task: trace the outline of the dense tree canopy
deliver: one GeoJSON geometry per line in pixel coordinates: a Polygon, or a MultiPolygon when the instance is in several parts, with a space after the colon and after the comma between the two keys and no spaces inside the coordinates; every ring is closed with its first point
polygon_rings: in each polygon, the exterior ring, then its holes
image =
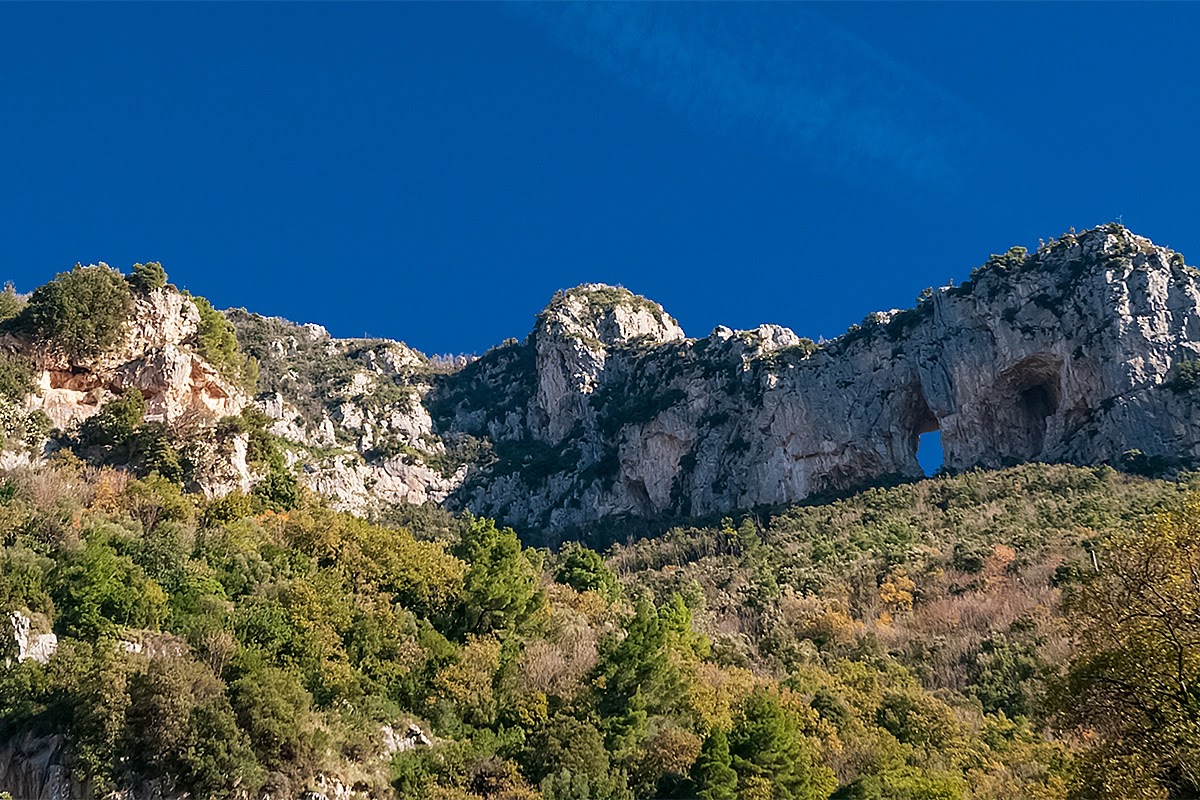
{"type": "MultiPolygon", "coordinates": [[[[0,741],[57,733],[66,737],[78,775],[103,792],[139,785],[201,797],[298,796],[332,775],[364,796],[466,800],[810,800],[994,800],[1189,796],[1195,785],[1194,656],[1200,509],[1180,506],[1180,486],[1076,468],[1037,466],[923,482],[754,521],[681,531],[617,546],[605,558],[575,545],[556,553],[530,549],[491,520],[408,510],[408,528],[381,525],[331,510],[301,491],[282,509],[251,493],[204,500],[155,471],[143,476],[59,455],[46,468],[9,470],[0,484],[0,605],[28,616],[34,634],[54,630],[60,647],[45,666],[29,660],[0,667],[0,741]],[[1077,641],[1066,637],[1059,602],[1067,592],[1077,641]],[[396,749],[411,723],[431,742],[396,749]],[[1098,547],[1098,576],[1087,550],[1098,547]]],[[[137,398],[128,396],[104,411],[109,440],[139,434],[137,398]]],[[[263,437],[260,465],[270,473],[271,440],[263,437]]]]}
{"type": "Polygon", "coordinates": [[[1087,754],[1078,793],[1079,797],[1176,798],[1200,796],[1200,500],[1193,499],[1183,509],[1157,515],[1144,526],[1120,533],[1107,547],[1099,571],[1073,593],[1071,604],[1082,653],[1067,673],[1060,701],[1065,717],[1095,736],[1095,745],[1087,754]]]}
{"type": "Polygon", "coordinates": [[[118,272],[105,266],[77,266],[72,271],[60,274],[53,280],[35,290],[21,312],[21,318],[34,335],[44,342],[52,342],[72,358],[89,358],[97,356],[117,344],[123,335],[133,307],[129,285],[118,272]]]}

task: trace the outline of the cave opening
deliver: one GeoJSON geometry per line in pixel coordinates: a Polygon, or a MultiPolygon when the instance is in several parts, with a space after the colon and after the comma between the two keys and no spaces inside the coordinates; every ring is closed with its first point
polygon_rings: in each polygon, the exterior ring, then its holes
{"type": "Polygon", "coordinates": [[[944,464],[944,454],[939,421],[930,408],[919,385],[913,393],[909,415],[912,433],[911,438],[912,452],[926,477],[932,475],[944,464]]]}
{"type": "Polygon", "coordinates": [[[944,464],[944,451],[942,443],[940,429],[935,429],[918,435],[918,440],[916,456],[918,462],[926,476],[933,476],[944,464]]]}
{"type": "Polygon", "coordinates": [[[1028,434],[1033,456],[1040,455],[1044,447],[1047,419],[1057,411],[1058,402],[1057,391],[1047,382],[1039,382],[1020,390],[1018,394],[1017,403],[1020,414],[1028,434]]]}
{"type": "Polygon", "coordinates": [[[1040,383],[1023,389],[1019,394],[1018,404],[1021,410],[1030,420],[1044,420],[1056,411],[1056,403],[1054,394],[1049,386],[1044,383],[1040,383]]]}

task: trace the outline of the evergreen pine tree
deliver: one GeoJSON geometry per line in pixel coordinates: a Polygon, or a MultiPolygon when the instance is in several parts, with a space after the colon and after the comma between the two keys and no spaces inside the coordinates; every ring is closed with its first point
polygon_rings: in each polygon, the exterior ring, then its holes
{"type": "Polygon", "coordinates": [[[770,782],[781,800],[824,800],[837,785],[831,770],[819,760],[814,746],[799,729],[798,720],[779,705],[778,700],[764,691],[757,691],[747,699],[742,716],[729,737],[731,764],[738,774],[740,783],[745,784],[753,780],[765,780],[770,782]]]}
{"type": "Polygon", "coordinates": [[[703,800],[737,800],[737,774],[732,768],[727,734],[719,728],[713,730],[706,739],[692,769],[692,778],[697,791],[697,796],[703,800]]]}

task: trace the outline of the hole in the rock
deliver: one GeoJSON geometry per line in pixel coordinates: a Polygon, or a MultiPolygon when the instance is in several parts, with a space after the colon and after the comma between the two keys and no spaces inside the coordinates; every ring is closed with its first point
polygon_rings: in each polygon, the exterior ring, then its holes
{"type": "Polygon", "coordinates": [[[1039,455],[1043,449],[1046,429],[1046,419],[1057,411],[1057,396],[1050,385],[1043,383],[1038,383],[1021,390],[1018,395],[1018,407],[1023,415],[1033,455],[1039,455]]]}
{"type": "Polygon", "coordinates": [[[1036,384],[1021,391],[1019,397],[1019,404],[1023,411],[1032,419],[1043,420],[1055,412],[1057,404],[1050,387],[1045,384],[1036,384]]]}
{"type": "Polygon", "coordinates": [[[926,476],[932,476],[944,464],[944,452],[941,439],[941,431],[936,429],[918,435],[917,460],[926,476]]]}
{"type": "Polygon", "coordinates": [[[932,475],[943,463],[944,452],[942,447],[939,421],[930,408],[920,387],[916,386],[911,394],[908,417],[911,433],[910,447],[925,475],[932,475]]]}

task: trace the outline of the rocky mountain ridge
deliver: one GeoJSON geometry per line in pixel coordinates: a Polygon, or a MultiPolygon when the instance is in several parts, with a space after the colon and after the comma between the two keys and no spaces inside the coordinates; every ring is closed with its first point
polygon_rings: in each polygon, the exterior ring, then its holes
{"type": "MultiPolygon", "coordinates": [[[[524,341],[510,340],[475,359],[433,360],[396,341],[334,338],[317,325],[299,325],[238,310],[226,312],[242,349],[259,363],[257,407],[270,418],[270,429],[301,481],[342,508],[370,515],[390,504],[434,502],[498,518],[521,529],[558,535],[610,518],[703,515],[794,502],[817,493],[847,489],[889,476],[920,476],[916,450],[919,434],[940,429],[947,468],[989,467],[1034,460],[1171,469],[1200,460],[1200,419],[1191,364],[1200,358],[1200,275],[1176,254],[1114,224],[1064,236],[1030,254],[1019,248],[989,259],[965,284],[927,291],[915,308],[871,314],[842,337],[818,345],[774,324],[743,332],[719,327],[705,338],[689,338],[660,305],[620,288],[591,284],[556,294],[524,341]]],[[[26,401],[61,428],[95,412],[104,398],[134,385],[147,396],[147,414],[172,422],[188,417],[210,427],[252,403],[197,354],[187,297],[161,288],[138,302],[125,346],[93,364],[39,364],[38,388],[26,401]]],[[[249,486],[256,478],[235,435],[211,442],[196,484],[211,495],[249,486]]]]}

